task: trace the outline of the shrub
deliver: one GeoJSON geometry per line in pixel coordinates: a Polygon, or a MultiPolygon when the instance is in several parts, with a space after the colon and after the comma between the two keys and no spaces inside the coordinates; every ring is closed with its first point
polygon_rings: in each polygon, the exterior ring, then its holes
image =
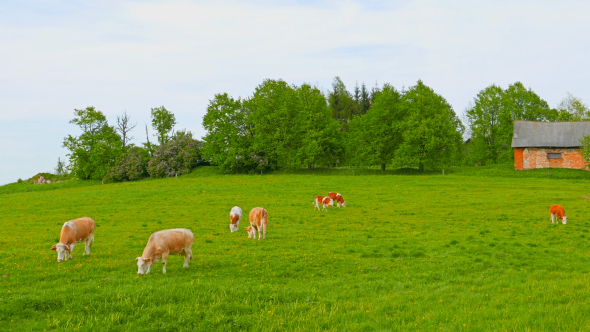
{"type": "Polygon", "coordinates": [[[127,180],[132,181],[140,180],[143,177],[147,175],[147,165],[149,158],[148,152],[144,149],[135,146],[130,148],[119,156],[116,161],[114,166],[109,168],[106,175],[105,180],[118,182],[127,180]]]}
{"type": "Polygon", "coordinates": [[[155,178],[172,177],[176,175],[180,175],[190,173],[191,169],[197,165],[201,158],[200,153],[200,147],[201,143],[197,140],[192,138],[191,135],[178,135],[171,140],[157,147],[153,155],[148,164],[147,170],[150,176],[155,178]]]}

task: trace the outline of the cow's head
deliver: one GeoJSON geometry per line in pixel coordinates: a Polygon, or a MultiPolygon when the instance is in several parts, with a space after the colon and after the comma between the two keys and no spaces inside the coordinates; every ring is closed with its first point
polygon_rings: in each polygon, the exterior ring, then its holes
{"type": "Polygon", "coordinates": [[[58,256],[57,261],[60,262],[67,258],[69,256],[65,255],[71,251],[71,250],[68,246],[62,243],[58,243],[58,244],[52,246],[51,250],[57,251],[58,256]]]}
{"type": "Polygon", "coordinates": [[[251,226],[250,226],[246,228],[246,230],[248,233],[248,238],[253,238],[255,234],[254,233],[253,227],[251,226]]]}
{"type": "Polygon", "coordinates": [[[148,269],[151,265],[153,263],[151,258],[149,258],[137,257],[136,260],[137,260],[138,270],[138,275],[140,275],[145,274],[148,269]]]}
{"type": "Polygon", "coordinates": [[[344,207],[346,207],[346,202],[342,200],[341,205],[344,207]]]}
{"type": "Polygon", "coordinates": [[[239,227],[239,222],[235,224],[231,223],[233,224],[229,224],[230,229],[232,233],[238,231],[239,227]]]}
{"type": "Polygon", "coordinates": [[[567,224],[567,216],[565,216],[562,218],[562,222],[563,224],[567,224]]]}

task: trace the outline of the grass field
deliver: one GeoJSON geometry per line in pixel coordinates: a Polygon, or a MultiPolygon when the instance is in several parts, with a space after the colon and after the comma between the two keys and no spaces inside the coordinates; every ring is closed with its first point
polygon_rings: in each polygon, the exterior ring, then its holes
{"type": "Polygon", "coordinates": [[[404,175],[403,171],[378,172],[364,169],[353,176],[350,170],[317,172],[313,174],[218,175],[213,167],[203,167],[179,178],[102,185],[98,183],[42,185],[27,193],[25,183],[0,187],[0,331],[332,331],[588,331],[590,327],[590,248],[590,209],[584,196],[590,196],[587,173],[559,170],[532,172],[515,172],[505,168],[482,168],[480,173],[457,169],[444,176],[438,172],[425,175],[404,175]],[[155,263],[151,274],[138,278],[135,257],[140,256],[150,234],[161,229],[187,227],[196,235],[190,269],[182,269],[183,258],[170,256],[165,276],[160,263],[155,263]],[[64,221],[88,215],[98,222],[91,256],[83,256],[83,243],[75,248],[72,261],[57,263],[57,254],[49,248],[59,240],[59,232],[64,221]],[[245,231],[249,209],[259,206],[267,208],[269,215],[267,241],[249,240],[245,231]],[[347,208],[330,208],[328,212],[313,211],[313,197],[331,191],[341,192],[347,202],[347,208]],[[548,208],[552,204],[563,204],[569,219],[567,225],[551,225],[548,208]],[[245,211],[239,232],[229,233],[229,210],[236,204],[245,211]]]}

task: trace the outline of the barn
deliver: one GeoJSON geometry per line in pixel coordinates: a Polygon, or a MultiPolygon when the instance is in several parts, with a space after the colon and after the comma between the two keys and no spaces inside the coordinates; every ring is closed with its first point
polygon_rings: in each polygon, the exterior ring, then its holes
{"type": "Polygon", "coordinates": [[[559,168],[586,169],[586,164],[579,150],[580,145],[580,140],[585,136],[590,135],[590,121],[564,122],[545,122],[523,121],[515,121],[512,145],[514,152],[515,169],[522,170],[541,168],[559,168]]]}

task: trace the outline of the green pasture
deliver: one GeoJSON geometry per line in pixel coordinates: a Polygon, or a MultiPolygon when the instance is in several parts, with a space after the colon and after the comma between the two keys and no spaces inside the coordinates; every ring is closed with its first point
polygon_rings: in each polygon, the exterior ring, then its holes
{"type": "Polygon", "coordinates": [[[590,246],[589,184],[586,172],[559,170],[527,172],[515,172],[506,167],[449,169],[444,177],[439,171],[420,175],[410,170],[380,172],[376,170],[333,170],[257,175],[219,175],[214,167],[203,167],[179,178],[110,184],[70,182],[36,186],[21,183],[0,187],[0,331],[445,331],[588,331],[590,327],[590,246]],[[190,228],[195,236],[191,268],[183,269],[183,257],[170,256],[165,276],[160,263],[154,264],[151,274],[138,277],[135,258],[141,254],[151,232],[176,227],[190,228]],[[82,216],[92,217],[97,223],[91,256],[83,256],[83,243],[74,248],[72,261],[57,263],[57,254],[49,248],[58,241],[63,222],[82,216]],[[249,209],[260,206],[269,210],[267,241],[249,240],[245,231],[249,209]],[[330,207],[326,213],[312,209],[313,196],[339,191],[347,201],[347,208],[330,207]],[[562,203],[569,219],[567,225],[550,223],[548,206],[562,203]],[[229,210],[237,204],[244,212],[239,232],[229,233],[229,210]]]}

